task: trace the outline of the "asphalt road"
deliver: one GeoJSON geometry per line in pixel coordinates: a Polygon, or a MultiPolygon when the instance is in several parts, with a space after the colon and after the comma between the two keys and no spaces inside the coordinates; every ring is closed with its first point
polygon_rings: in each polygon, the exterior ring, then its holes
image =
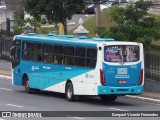
{"type": "MultiPolygon", "coordinates": [[[[121,111],[119,112],[128,111],[160,111],[160,104],[153,103],[134,100],[130,99],[126,97],[119,97],[115,102],[111,103],[104,103],[97,97],[91,97],[86,100],[82,101],[73,102],[69,102],[65,99],[65,95],[56,93],[46,92],[38,92],[34,94],[28,94],[24,92],[24,88],[20,86],[13,86],[11,83],[11,79],[9,78],[0,78],[0,111],[114,111],[121,111]]],[[[51,120],[49,119],[67,120],[78,120],[76,119],[83,120],[105,120],[107,119],[128,120],[128,118],[116,118],[106,117],[108,118],[102,117],[77,117],[68,113],[67,112],[66,117],[42,118],[43,119],[51,120]]],[[[0,118],[0,120],[16,120],[19,118],[0,118]]],[[[151,118],[147,117],[145,119],[144,117],[140,119],[150,120],[151,118]]],[[[132,117],[129,119],[134,120],[138,118],[136,118],[132,117]]],[[[153,120],[158,120],[157,116],[156,118],[152,118],[153,120]]],[[[36,119],[37,118],[33,118],[31,119],[36,119]]]]}

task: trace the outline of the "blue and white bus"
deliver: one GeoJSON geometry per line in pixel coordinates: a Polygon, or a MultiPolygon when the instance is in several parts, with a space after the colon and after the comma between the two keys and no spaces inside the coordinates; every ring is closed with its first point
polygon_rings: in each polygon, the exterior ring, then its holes
{"type": "Polygon", "coordinates": [[[72,101],[75,100],[75,96],[98,96],[104,101],[114,101],[118,96],[123,95],[129,95],[142,94],[144,87],[144,69],[143,46],[141,43],[131,42],[126,42],[114,41],[114,39],[108,38],[109,39],[95,38],[89,39],[83,36],[79,37],[80,38],[69,35],[64,35],[62,36],[53,34],[43,35],[39,35],[32,33],[25,35],[16,35],[13,41],[13,45],[11,49],[12,67],[12,77],[13,75],[12,84],[15,85],[24,86],[27,93],[31,93],[35,90],[41,90],[57,92],[61,93],[65,93],[68,101],[72,101]]]}

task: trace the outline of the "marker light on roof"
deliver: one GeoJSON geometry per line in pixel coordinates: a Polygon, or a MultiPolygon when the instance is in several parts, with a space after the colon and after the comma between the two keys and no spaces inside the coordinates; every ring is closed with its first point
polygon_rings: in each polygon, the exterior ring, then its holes
{"type": "Polygon", "coordinates": [[[48,34],[48,36],[55,36],[57,34],[48,34]]]}
{"type": "Polygon", "coordinates": [[[28,33],[29,36],[33,36],[37,34],[34,33],[28,33]]]}
{"type": "Polygon", "coordinates": [[[87,36],[79,36],[79,39],[87,39],[87,36]]]}
{"type": "Polygon", "coordinates": [[[114,41],[114,39],[112,38],[92,38],[92,40],[97,41],[114,41]]]}

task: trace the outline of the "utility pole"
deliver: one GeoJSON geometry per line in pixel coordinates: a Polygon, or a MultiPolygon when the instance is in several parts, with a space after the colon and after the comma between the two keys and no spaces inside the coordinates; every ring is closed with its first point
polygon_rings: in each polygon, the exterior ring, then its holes
{"type": "Polygon", "coordinates": [[[100,0],[96,0],[95,2],[96,8],[96,28],[99,27],[101,27],[101,20],[100,7],[100,0]]]}

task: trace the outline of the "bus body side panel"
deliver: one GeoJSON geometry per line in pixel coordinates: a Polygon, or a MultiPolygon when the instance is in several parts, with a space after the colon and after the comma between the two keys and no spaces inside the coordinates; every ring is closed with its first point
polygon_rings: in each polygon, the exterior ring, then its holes
{"type": "MultiPolygon", "coordinates": [[[[86,72],[82,74],[77,76],[70,79],[73,85],[74,90],[74,94],[77,95],[97,95],[97,91],[96,87],[97,89],[96,79],[92,78],[95,77],[96,77],[94,73],[95,73],[95,70],[91,70],[93,71],[86,72]]],[[[52,91],[56,92],[65,93],[65,89],[66,81],[65,81],[58,83],[44,89],[44,90],[48,91],[52,91]]]]}
{"type": "Polygon", "coordinates": [[[20,69],[20,65],[16,66],[12,71],[13,71],[12,77],[13,75],[12,79],[12,83],[13,85],[17,85],[22,86],[22,73],[20,69]]]}
{"type": "MultiPolygon", "coordinates": [[[[33,88],[44,90],[52,86],[54,86],[65,81],[69,79],[75,81],[81,82],[82,78],[80,79],[74,79],[72,79],[78,77],[76,76],[81,76],[83,74],[93,70],[94,69],[86,68],[79,68],[68,66],[59,65],[53,64],[35,63],[29,62],[22,61],[20,65],[21,68],[24,68],[21,71],[22,75],[23,74],[27,73],[30,83],[30,87],[33,88]]],[[[21,85],[23,84],[19,84],[17,85],[21,85]]],[[[23,81],[21,80],[20,80],[21,82],[23,81]]]]}

